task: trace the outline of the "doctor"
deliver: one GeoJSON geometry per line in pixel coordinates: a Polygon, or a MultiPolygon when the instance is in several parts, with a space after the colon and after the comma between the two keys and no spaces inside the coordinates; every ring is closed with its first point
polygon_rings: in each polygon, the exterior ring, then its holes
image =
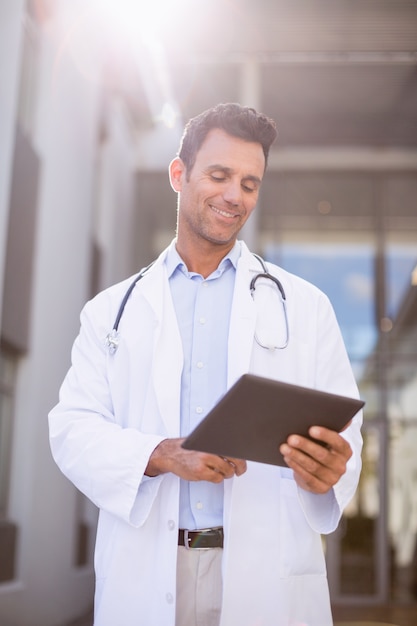
{"type": "Polygon", "coordinates": [[[356,490],[361,464],[360,414],[342,434],[316,426],[310,433],[327,447],[293,434],[281,448],[287,468],[185,450],[180,443],[236,380],[246,372],[355,397],[357,390],[335,316],[327,297],[312,285],[268,263],[268,269],[282,284],[287,299],[289,342],[285,349],[285,318],[270,281],[260,279],[259,298],[250,296],[249,281],[261,271],[259,261],[236,236],[254,209],[276,131],[274,122],[252,109],[234,104],[222,104],[195,117],[187,124],[178,155],[169,166],[170,184],[178,196],[177,237],[138,281],[127,302],[118,328],[117,350],[106,340],[130,280],[109,288],[87,304],[82,312],[80,333],[73,346],[72,365],[61,388],[59,402],[49,415],[52,454],[64,474],[100,508],[95,558],[96,577],[95,626],[323,626],[331,626],[332,620],[320,534],[334,531],[344,508],[356,490]]]}

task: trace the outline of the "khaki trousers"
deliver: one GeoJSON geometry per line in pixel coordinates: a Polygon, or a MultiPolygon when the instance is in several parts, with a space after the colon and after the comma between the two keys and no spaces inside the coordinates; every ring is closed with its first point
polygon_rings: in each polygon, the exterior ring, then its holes
{"type": "Polygon", "coordinates": [[[222,596],[222,582],[221,567],[223,548],[189,549],[183,546],[178,546],[177,575],[176,622],[176,626],[219,626],[222,596]]]}

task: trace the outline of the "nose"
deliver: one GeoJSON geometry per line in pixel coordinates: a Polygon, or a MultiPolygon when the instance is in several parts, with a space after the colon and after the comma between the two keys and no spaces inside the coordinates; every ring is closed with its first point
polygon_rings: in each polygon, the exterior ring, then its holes
{"type": "Polygon", "coordinates": [[[242,191],[241,186],[239,181],[230,180],[224,188],[223,193],[223,197],[225,201],[229,204],[236,206],[240,204],[242,195],[242,191]]]}

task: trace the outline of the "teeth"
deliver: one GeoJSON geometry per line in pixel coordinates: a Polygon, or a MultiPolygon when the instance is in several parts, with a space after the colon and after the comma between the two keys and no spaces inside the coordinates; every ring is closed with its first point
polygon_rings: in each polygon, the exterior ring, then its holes
{"type": "Polygon", "coordinates": [[[231,218],[229,217],[235,217],[235,214],[230,213],[219,209],[211,205],[210,205],[213,210],[217,213],[225,217],[231,218]]]}

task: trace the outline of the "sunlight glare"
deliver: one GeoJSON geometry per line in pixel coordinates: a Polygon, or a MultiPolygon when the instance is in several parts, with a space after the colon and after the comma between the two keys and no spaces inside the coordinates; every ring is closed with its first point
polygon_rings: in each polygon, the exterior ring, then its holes
{"type": "MultiPolygon", "coordinates": [[[[196,10],[195,0],[154,0],[146,3],[141,0],[90,0],[86,3],[77,0],[72,4],[73,14],[72,24],[69,28],[57,54],[56,69],[57,74],[63,53],[69,54],[82,74],[89,80],[107,80],[97,69],[100,65],[110,64],[110,82],[113,78],[112,71],[119,66],[123,68],[124,59],[129,59],[140,75],[153,120],[169,129],[174,129],[179,120],[179,111],[173,94],[167,49],[185,36],[185,30],[189,28],[189,15],[196,10]]],[[[201,0],[200,9],[205,6],[205,1],[201,0]]]]}
{"type": "Polygon", "coordinates": [[[181,26],[179,22],[183,22],[187,11],[191,6],[191,0],[154,0],[146,3],[140,0],[92,0],[97,14],[120,36],[133,42],[142,43],[146,45],[152,45],[153,38],[162,39],[170,31],[171,33],[181,26]]]}

